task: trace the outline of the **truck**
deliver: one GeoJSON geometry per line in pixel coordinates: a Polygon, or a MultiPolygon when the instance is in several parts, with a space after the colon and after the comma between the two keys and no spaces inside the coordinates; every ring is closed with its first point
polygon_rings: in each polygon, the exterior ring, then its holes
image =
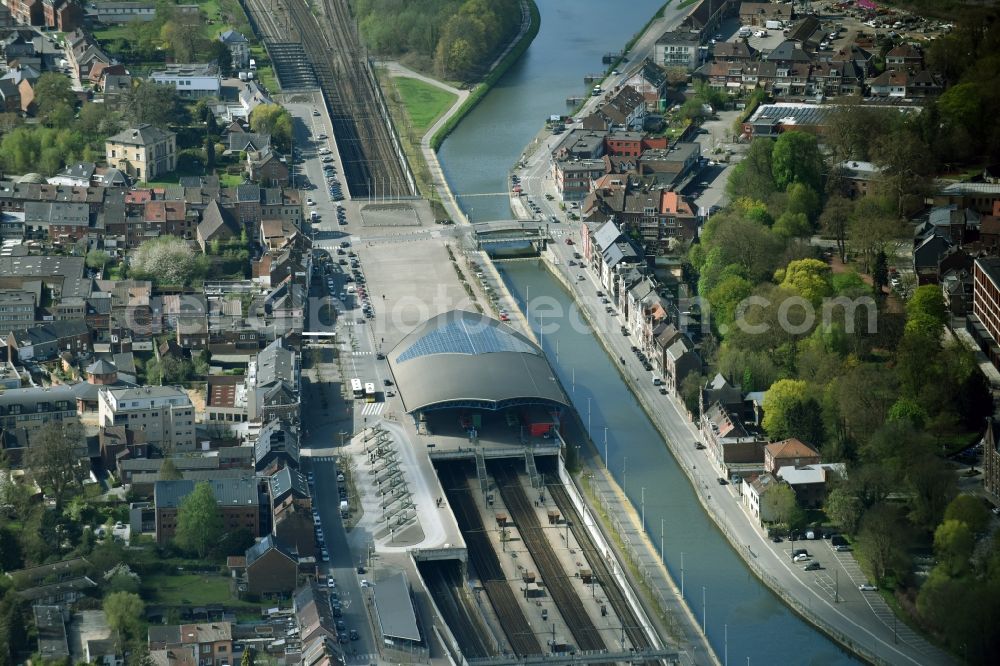
{"type": "Polygon", "coordinates": [[[343,499],[340,503],[340,510],[342,518],[348,517],[349,509],[348,501],[343,499]]]}
{"type": "Polygon", "coordinates": [[[764,27],[767,29],[779,30],[783,28],[783,22],[776,20],[767,20],[764,27]]]}

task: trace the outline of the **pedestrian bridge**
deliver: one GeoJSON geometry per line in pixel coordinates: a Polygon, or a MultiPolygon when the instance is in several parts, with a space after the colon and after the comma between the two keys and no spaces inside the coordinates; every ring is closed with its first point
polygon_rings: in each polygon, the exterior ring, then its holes
{"type": "Polygon", "coordinates": [[[474,236],[477,249],[485,251],[492,256],[496,254],[515,254],[527,251],[537,254],[545,248],[547,242],[552,240],[547,223],[534,221],[503,220],[473,224],[474,236]]]}

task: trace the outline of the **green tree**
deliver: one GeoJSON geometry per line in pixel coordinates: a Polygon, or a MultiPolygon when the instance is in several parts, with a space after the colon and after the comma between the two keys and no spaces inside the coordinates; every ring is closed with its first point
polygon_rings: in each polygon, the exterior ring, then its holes
{"type": "Polygon", "coordinates": [[[87,252],[85,262],[87,267],[98,271],[103,270],[104,267],[110,259],[108,253],[102,250],[92,250],[87,252]]]}
{"type": "Polygon", "coordinates": [[[788,419],[789,413],[796,405],[807,399],[808,384],[804,381],[789,379],[782,379],[773,383],[769,389],[765,392],[763,404],[764,416],[762,425],[772,440],[782,440],[791,436],[788,419]]]}
{"type": "Polygon", "coordinates": [[[781,285],[793,291],[814,305],[818,305],[823,298],[830,296],[833,292],[831,268],[824,262],[816,259],[802,259],[790,262],[786,268],[779,272],[776,276],[780,278],[781,285]]]}
{"type": "Polygon", "coordinates": [[[921,429],[926,422],[928,415],[925,409],[916,401],[902,395],[893,405],[890,410],[888,416],[888,421],[899,421],[904,422],[916,429],[921,429]]]}
{"type": "Polygon", "coordinates": [[[888,253],[892,245],[902,237],[903,229],[894,211],[887,208],[886,202],[870,195],[854,204],[848,224],[849,245],[861,261],[863,273],[871,272],[879,252],[888,253]]]}
{"type": "Polygon", "coordinates": [[[778,483],[767,490],[762,499],[762,514],[770,515],[777,523],[789,525],[793,522],[799,509],[794,491],[787,483],[778,483]]]}
{"type": "Polygon", "coordinates": [[[109,625],[116,635],[116,643],[120,649],[131,640],[142,638],[143,618],[145,609],[143,601],[136,593],[121,591],[111,593],[105,598],[102,606],[109,625]]]}
{"type": "Polygon", "coordinates": [[[990,512],[980,497],[967,494],[960,494],[952,500],[946,509],[944,515],[945,521],[959,521],[967,525],[973,534],[981,534],[985,532],[990,522],[990,512]]]}
{"type": "Polygon", "coordinates": [[[881,583],[889,573],[904,574],[908,571],[907,549],[911,538],[911,534],[897,508],[888,504],[880,503],[868,510],[861,519],[857,542],[858,552],[862,559],[869,567],[875,579],[881,583]]]}
{"type": "Polygon", "coordinates": [[[805,216],[811,226],[818,218],[823,208],[819,193],[803,182],[794,182],[788,186],[786,193],[786,212],[793,214],[805,216]]]}
{"type": "Polygon", "coordinates": [[[775,142],[772,153],[772,173],[776,189],[783,191],[794,183],[801,183],[815,192],[821,190],[822,182],[823,162],[816,137],[804,132],[793,131],[782,133],[775,142]]]}
{"type": "Polygon", "coordinates": [[[872,274],[874,289],[877,295],[882,296],[885,288],[888,286],[888,262],[887,257],[884,251],[879,251],[876,256],[872,274]]]}
{"type": "Polygon", "coordinates": [[[969,560],[975,545],[973,534],[968,525],[958,520],[945,520],[936,529],[934,535],[934,550],[940,565],[952,576],[962,575],[969,567],[969,560]]]}
{"type": "Polygon", "coordinates": [[[831,196],[826,203],[819,218],[820,225],[824,233],[836,241],[838,252],[842,262],[846,262],[847,245],[849,222],[852,216],[853,202],[841,196],[831,196]]]}
{"type": "Polygon", "coordinates": [[[924,330],[935,335],[939,334],[941,329],[948,323],[948,313],[941,289],[935,285],[922,285],[916,289],[907,304],[907,313],[908,327],[910,322],[918,322],[918,330],[924,330]]]}
{"type": "Polygon", "coordinates": [[[127,121],[135,125],[147,123],[160,127],[166,127],[171,123],[177,121],[178,111],[178,98],[174,86],[160,84],[146,80],[140,82],[122,96],[121,103],[122,111],[127,121]]]}
{"type": "Polygon", "coordinates": [[[773,227],[773,232],[784,239],[803,238],[810,236],[812,230],[808,219],[805,214],[786,211],[779,216],[773,227]]]}
{"type": "Polygon", "coordinates": [[[24,559],[19,540],[17,535],[8,525],[0,525],[0,572],[7,572],[19,569],[24,566],[24,559]]]}
{"type": "Polygon", "coordinates": [[[263,133],[271,135],[272,140],[279,149],[288,150],[291,144],[292,128],[292,118],[288,111],[283,107],[277,104],[263,104],[256,107],[250,114],[249,121],[254,132],[263,133]]]}
{"type": "Polygon", "coordinates": [[[828,492],[824,508],[827,516],[837,524],[846,534],[854,534],[859,523],[862,513],[861,501],[843,484],[838,484],[828,492]]]}
{"type": "Polygon", "coordinates": [[[712,307],[712,322],[718,331],[724,334],[732,325],[735,319],[738,305],[752,293],[752,284],[747,280],[737,275],[730,275],[718,283],[706,296],[712,307]]]}
{"type": "Polygon", "coordinates": [[[39,77],[34,86],[34,102],[37,109],[36,113],[42,120],[47,122],[50,114],[61,107],[73,109],[76,102],[76,97],[72,90],[69,78],[54,72],[46,72],[39,77]]]}
{"type": "Polygon", "coordinates": [[[200,558],[204,557],[223,535],[223,520],[210,484],[203,482],[196,484],[194,491],[181,501],[177,517],[176,541],[183,549],[197,553],[200,558]]]}
{"type": "Polygon", "coordinates": [[[174,236],[163,236],[143,243],[130,254],[130,275],[136,279],[148,279],[159,285],[186,286],[203,279],[208,269],[207,257],[197,255],[188,243],[182,239],[174,236]]]}
{"type": "Polygon", "coordinates": [[[158,476],[158,480],[179,480],[183,478],[182,474],[179,471],[171,458],[165,458],[159,469],[158,476]]]}
{"type": "Polygon", "coordinates": [[[58,512],[71,491],[81,486],[80,460],[87,453],[83,430],[79,422],[72,420],[66,421],[51,421],[42,426],[33,437],[27,452],[27,466],[37,483],[53,497],[58,512]]]}
{"type": "Polygon", "coordinates": [[[753,140],[744,159],[734,166],[727,182],[727,191],[732,199],[740,197],[766,198],[777,189],[773,173],[772,158],[772,151],[775,143],[770,139],[757,138],[753,140]]]}

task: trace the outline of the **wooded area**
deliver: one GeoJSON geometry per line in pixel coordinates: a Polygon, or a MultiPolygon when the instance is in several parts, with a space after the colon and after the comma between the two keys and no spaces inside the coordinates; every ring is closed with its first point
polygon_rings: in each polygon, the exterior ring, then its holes
{"type": "Polygon", "coordinates": [[[402,59],[410,65],[449,80],[471,81],[481,77],[502,48],[517,32],[521,23],[520,0],[350,0],[358,21],[361,34],[369,48],[378,54],[402,59]]]}

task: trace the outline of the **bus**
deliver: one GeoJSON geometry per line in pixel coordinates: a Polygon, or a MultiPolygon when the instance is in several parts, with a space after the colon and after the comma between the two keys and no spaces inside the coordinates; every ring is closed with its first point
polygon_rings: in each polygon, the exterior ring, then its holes
{"type": "Polygon", "coordinates": [[[376,402],[376,396],[375,383],[369,382],[364,385],[365,400],[369,403],[373,403],[376,402]]]}
{"type": "Polygon", "coordinates": [[[364,397],[364,392],[362,384],[359,378],[352,378],[351,381],[351,388],[354,399],[360,399],[364,397]]]}

